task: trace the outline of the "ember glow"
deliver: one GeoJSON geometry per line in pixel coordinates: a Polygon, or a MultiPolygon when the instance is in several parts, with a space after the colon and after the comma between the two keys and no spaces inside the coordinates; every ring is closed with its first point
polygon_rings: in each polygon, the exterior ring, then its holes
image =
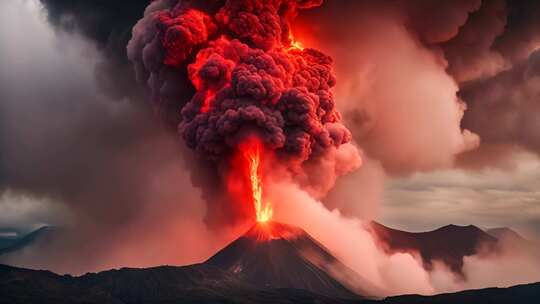
{"type": "Polygon", "coordinates": [[[273,211],[269,202],[263,202],[262,193],[262,188],[263,188],[261,175],[260,172],[261,152],[261,148],[259,142],[254,142],[253,144],[247,145],[247,148],[242,152],[247,162],[248,172],[251,188],[253,204],[255,209],[256,218],[257,222],[265,222],[269,221],[272,217],[273,211]]]}
{"type": "Polygon", "coordinates": [[[288,49],[289,50],[300,50],[300,51],[304,50],[304,48],[301,42],[297,41],[292,33],[292,32],[289,34],[290,46],[288,49]]]}

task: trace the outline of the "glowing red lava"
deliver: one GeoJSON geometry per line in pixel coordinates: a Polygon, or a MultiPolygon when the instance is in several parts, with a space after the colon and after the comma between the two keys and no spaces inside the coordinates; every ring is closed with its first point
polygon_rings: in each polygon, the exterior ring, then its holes
{"type": "Polygon", "coordinates": [[[293,35],[292,32],[290,32],[289,37],[290,42],[290,46],[288,48],[289,52],[291,50],[300,50],[300,51],[304,50],[304,48],[301,42],[297,41],[293,35]]]}
{"type": "Polygon", "coordinates": [[[257,141],[252,141],[247,145],[246,145],[243,151],[243,155],[248,164],[248,175],[250,182],[252,195],[252,199],[255,210],[257,222],[267,222],[272,218],[273,212],[271,205],[267,202],[263,202],[262,195],[262,180],[260,171],[261,155],[261,144],[257,141]]]}

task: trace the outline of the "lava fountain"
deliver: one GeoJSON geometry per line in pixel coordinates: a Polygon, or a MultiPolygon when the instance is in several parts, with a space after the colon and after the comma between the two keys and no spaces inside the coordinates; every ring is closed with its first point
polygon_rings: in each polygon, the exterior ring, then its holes
{"type": "Polygon", "coordinates": [[[263,184],[260,170],[261,156],[261,145],[257,141],[252,144],[248,145],[243,154],[247,162],[248,172],[251,187],[252,197],[257,222],[267,222],[272,218],[273,210],[269,202],[263,202],[262,192],[263,184]]]}

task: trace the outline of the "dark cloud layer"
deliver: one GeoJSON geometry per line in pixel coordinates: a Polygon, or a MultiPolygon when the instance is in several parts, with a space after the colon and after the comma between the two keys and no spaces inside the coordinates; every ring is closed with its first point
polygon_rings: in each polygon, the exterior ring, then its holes
{"type": "Polygon", "coordinates": [[[481,134],[484,142],[501,145],[518,145],[536,153],[540,153],[540,133],[538,132],[540,125],[540,51],[536,50],[529,58],[513,65],[513,67],[490,78],[474,82],[463,88],[461,94],[463,99],[468,101],[469,105],[468,115],[465,116],[463,123],[473,130],[481,134]]]}
{"type": "MultiPolygon", "coordinates": [[[[32,267],[52,269],[61,272],[81,272],[112,267],[120,258],[128,264],[149,266],[155,263],[185,263],[196,262],[213,250],[212,234],[197,237],[198,233],[186,235],[182,231],[192,230],[205,234],[205,228],[202,222],[204,207],[185,173],[181,147],[172,132],[165,130],[150,110],[143,91],[136,88],[132,68],[126,64],[125,45],[109,53],[107,49],[109,39],[88,30],[81,34],[77,27],[64,31],[63,22],[56,33],[41,19],[38,11],[19,2],[0,3],[2,20],[10,26],[2,26],[2,37],[17,43],[1,44],[0,51],[0,205],[34,199],[51,205],[50,211],[62,210],[66,212],[55,217],[38,216],[52,221],[43,223],[67,227],[26,254],[11,258],[3,257],[2,261],[32,267]],[[171,237],[180,243],[191,237],[194,249],[178,251],[176,242],[171,242],[171,237]],[[130,86],[122,86],[103,77],[132,79],[130,86]],[[110,75],[100,69],[105,63],[116,72],[110,75]],[[167,247],[168,254],[154,258],[159,250],[167,247]],[[101,80],[116,88],[113,93],[101,80]],[[15,26],[17,31],[9,30],[15,26]]],[[[67,10],[55,15],[54,20],[70,19],[74,12],[67,10]]],[[[22,203],[17,207],[22,212],[25,207],[22,203]]],[[[99,5],[94,12],[99,15],[99,5]]],[[[124,24],[127,30],[132,25],[124,24]]]]}
{"type": "Polygon", "coordinates": [[[102,89],[115,98],[129,97],[134,98],[141,94],[136,83],[132,68],[127,59],[126,52],[126,46],[131,36],[131,30],[136,21],[141,17],[148,2],[147,0],[139,0],[129,1],[129,5],[119,1],[94,0],[86,1],[54,0],[40,0],[46,10],[48,21],[55,27],[61,31],[80,34],[96,45],[103,55],[96,67],[91,67],[96,69],[96,78],[102,89]]]}
{"type": "MultiPolygon", "coordinates": [[[[517,145],[535,153],[540,153],[540,146],[537,133],[540,114],[538,91],[538,51],[534,52],[540,47],[540,4],[536,1],[483,1],[476,10],[472,11],[455,36],[439,44],[448,63],[448,71],[460,84],[459,96],[467,103],[468,107],[463,120],[463,126],[480,135],[482,142],[486,145],[512,146],[517,145]]],[[[476,153],[483,153],[487,149],[479,149],[476,153]]]]}
{"type": "Polygon", "coordinates": [[[252,128],[268,148],[297,158],[300,163],[322,153],[330,146],[338,147],[350,140],[350,134],[339,122],[340,116],[334,109],[334,101],[330,90],[335,84],[335,78],[332,73],[332,59],[320,52],[313,49],[286,51],[290,43],[288,21],[299,9],[320,5],[321,1],[278,1],[274,3],[251,1],[227,1],[214,17],[209,12],[196,10],[189,4],[174,1],[167,5],[161,0],[150,5],[143,19],[135,26],[133,38],[128,46],[128,54],[137,69],[139,79],[150,86],[159,108],[162,108],[164,92],[168,86],[194,87],[197,92],[181,90],[174,96],[175,100],[187,99],[185,105],[177,102],[178,108],[172,111],[183,113],[179,129],[187,144],[203,156],[215,161],[226,158],[242,138],[241,132],[247,128],[252,128]],[[182,77],[188,85],[181,84],[182,77]]]}
{"type": "MultiPolygon", "coordinates": [[[[457,95],[469,109],[464,112],[461,127],[479,135],[484,147],[468,153],[467,158],[494,165],[505,162],[484,153],[489,153],[494,145],[520,146],[536,153],[540,152],[535,142],[536,127],[532,122],[540,113],[536,106],[538,98],[534,93],[534,75],[529,72],[535,69],[533,61],[529,58],[534,50],[540,48],[539,1],[509,1],[501,0],[487,1],[473,0],[451,1],[342,1],[327,1],[320,9],[308,14],[307,23],[319,25],[314,29],[322,45],[339,45],[346,46],[333,53],[338,59],[338,75],[341,79],[355,77],[363,69],[353,67],[378,40],[384,40],[391,32],[387,29],[381,29],[384,22],[375,20],[386,20],[390,23],[407,30],[421,51],[429,51],[437,58],[438,63],[457,84],[457,95]],[[373,42],[369,40],[369,34],[379,31],[379,35],[373,42]],[[341,35],[333,34],[340,28],[351,29],[341,35]],[[528,93],[524,93],[524,86],[528,86],[528,93]],[[340,75],[340,63],[344,72],[340,75]],[[370,46],[362,45],[367,40],[370,46]],[[489,91],[498,88],[497,93],[489,91]],[[339,20],[335,20],[334,16],[340,16],[339,20]]],[[[380,107],[370,104],[370,100],[363,100],[364,105],[343,114],[354,125],[353,134],[371,156],[381,159],[386,169],[403,173],[404,166],[409,171],[422,170],[422,166],[415,166],[413,161],[408,164],[395,164],[396,158],[389,160],[374,149],[371,143],[365,141],[381,126],[380,118],[370,112],[370,107],[380,107]]],[[[399,87],[402,80],[396,77],[397,82],[387,83],[389,90],[398,89],[395,99],[401,99],[405,89],[399,87]]],[[[368,70],[364,79],[357,81],[357,87],[368,86],[372,80],[368,70]]],[[[366,60],[363,65],[384,65],[384,61],[372,62],[366,60]]],[[[513,148],[501,149],[497,150],[508,152],[507,157],[512,155],[513,148]]],[[[401,56],[396,49],[392,56],[401,56]]],[[[453,155],[456,157],[467,149],[453,155]]],[[[418,133],[426,132],[417,128],[418,133]]],[[[440,91],[441,98],[445,92],[440,91]]],[[[424,153],[419,150],[416,155],[424,153]]],[[[400,74],[397,68],[394,73],[400,74]]],[[[418,67],[417,71],[425,69],[418,67]]],[[[386,50],[382,47],[379,52],[386,50]]]]}
{"type": "MultiPolygon", "coordinates": [[[[428,171],[437,168],[447,168],[452,166],[456,155],[476,147],[479,137],[459,125],[465,106],[456,96],[458,88],[453,78],[447,74],[443,57],[423,40],[424,34],[416,30],[412,18],[421,18],[421,14],[432,13],[429,1],[327,1],[321,8],[299,16],[300,22],[294,26],[300,40],[315,41],[319,47],[324,47],[336,61],[337,82],[336,87],[337,104],[355,139],[370,158],[381,162],[385,170],[393,174],[410,174],[417,171],[428,171]]],[[[434,40],[435,33],[443,33],[437,41],[457,33],[460,23],[465,22],[469,6],[465,6],[464,17],[448,18],[450,23],[428,35],[434,40]]],[[[459,10],[458,8],[448,9],[448,14],[459,10]]],[[[451,7],[453,2],[448,2],[443,7],[451,7]]],[[[427,23],[431,18],[422,18],[427,23]]]]}
{"type": "MultiPolygon", "coordinates": [[[[146,97],[135,84],[133,73],[127,62],[125,48],[133,20],[142,13],[135,7],[127,11],[106,1],[91,2],[83,1],[44,1],[48,20],[64,33],[57,38],[33,19],[20,29],[23,36],[35,30],[40,38],[33,39],[29,36],[18,40],[21,47],[26,46],[27,51],[17,53],[10,50],[10,46],[4,46],[4,54],[1,97],[2,101],[2,149],[1,188],[43,196],[48,196],[77,206],[89,214],[104,212],[97,218],[114,222],[122,212],[127,218],[134,209],[119,208],[106,212],[97,207],[104,198],[121,204],[136,200],[133,185],[141,177],[136,170],[128,171],[129,163],[136,161],[130,155],[144,147],[148,140],[163,137],[142,101],[146,97]],[[40,57],[35,56],[31,49],[40,53],[40,57]],[[57,44],[50,46],[51,41],[57,44]]],[[[27,18],[35,17],[22,14],[27,18]]]]}

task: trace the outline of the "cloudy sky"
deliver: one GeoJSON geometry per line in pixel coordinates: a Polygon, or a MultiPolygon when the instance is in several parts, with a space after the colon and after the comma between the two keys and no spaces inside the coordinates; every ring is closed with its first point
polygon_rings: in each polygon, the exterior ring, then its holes
{"type": "MultiPolygon", "coordinates": [[[[538,123],[540,119],[538,65],[531,55],[537,47],[526,45],[526,56],[508,55],[502,42],[487,44],[500,46],[492,52],[504,60],[504,68],[469,58],[481,72],[467,70],[451,60],[459,56],[459,40],[431,39],[438,34],[419,31],[417,37],[402,28],[400,14],[370,7],[381,20],[366,16],[358,27],[351,30],[351,40],[345,34],[337,44],[326,41],[324,29],[320,29],[320,40],[328,42],[328,51],[336,57],[338,75],[345,79],[336,91],[339,106],[367,160],[364,166],[336,186],[344,193],[331,193],[328,204],[341,207],[351,215],[370,215],[390,226],[416,231],[433,229],[449,223],[485,227],[509,226],[527,235],[540,234],[540,160],[538,156],[538,123]],[[471,116],[461,120],[464,109],[457,99],[459,93],[467,103],[471,116]],[[484,143],[503,147],[500,153],[489,153],[482,149],[484,143]],[[372,22],[388,33],[382,36],[365,25],[372,22]],[[439,64],[441,53],[451,63],[449,71],[439,64]],[[402,49],[401,53],[387,47],[389,39],[402,49]],[[335,200],[350,199],[346,204],[335,200]],[[343,49],[356,51],[341,54],[343,49]],[[462,124],[473,131],[464,131],[462,124]],[[513,81],[520,74],[520,82],[513,81]],[[371,213],[361,209],[377,210],[371,213]]],[[[96,189],[103,195],[127,189],[138,183],[139,179],[107,189],[106,175],[124,176],[124,168],[132,164],[124,157],[140,149],[139,145],[150,140],[174,149],[167,136],[163,139],[152,123],[144,122],[148,117],[126,100],[138,98],[104,89],[110,82],[104,75],[126,81],[112,86],[116,89],[129,82],[131,68],[108,61],[109,39],[104,48],[98,34],[76,22],[77,13],[52,16],[38,0],[7,0],[0,4],[0,37],[7,42],[0,45],[0,158],[0,228],[46,224],[61,225],[72,222],[75,213],[111,216],[104,222],[117,220],[114,213],[79,207],[99,199],[96,189]],[[116,73],[106,73],[112,64],[116,73]],[[65,200],[78,201],[75,206],[65,200]]],[[[468,29],[486,19],[494,8],[485,4],[454,8],[457,14],[464,11],[457,28],[468,29]]],[[[198,200],[199,194],[186,176],[181,177],[182,186],[198,200]]],[[[169,151],[164,158],[181,167],[169,151]]],[[[117,199],[133,199],[130,195],[121,193],[117,199]]],[[[318,18],[325,24],[320,12],[308,18],[318,18]]],[[[159,161],[163,157],[154,155],[150,163],[159,161]]],[[[143,166],[139,172],[142,176],[149,171],[143,166]]],[[[305,41],[317,40],[305,33],[305,41]]],[[[53,1],[43,1],[54,8],[53,1]]],[[[413,14],[422,15],[419,7],[413,14]]],[[[518,39],[513,36],[501,40],[518,39]]]]}
{"type": "Polygon", "coordinates": [[[416,230],[426,230],[447,223],[462,225],[472,224],[485,228],[491,228],[505,226],[517,229],[521,232],[535,235],[540,232],[540,193],[539,189],[540,179],[540,161],[536,155],[525,153],[516,156],[516,167],[511,169],[487,169],[476,172],[472,172],[464,170],[447,170],[430,173],[419,173],[407,178],[392,179],[385,186],[385,207],[383,211],[383,222],[402,228],[416,230]]]}

